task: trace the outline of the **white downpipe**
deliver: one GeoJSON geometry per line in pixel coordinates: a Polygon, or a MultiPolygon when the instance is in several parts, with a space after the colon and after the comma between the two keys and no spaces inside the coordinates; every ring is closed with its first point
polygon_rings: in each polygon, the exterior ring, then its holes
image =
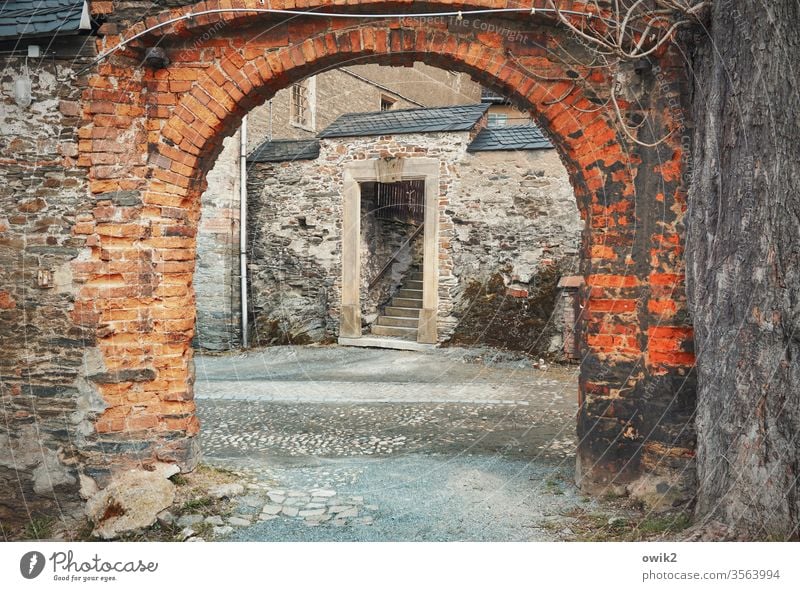
{"type": "Polygon", "coordinates": [[[241,296],[241,318],[242,348],[247,349],[249,344],[248,323],[247,264],[247,164],[246,160],[247,154],[247,116],[243,116],[240,132],[240,217],[239,224],[241,296]]]}

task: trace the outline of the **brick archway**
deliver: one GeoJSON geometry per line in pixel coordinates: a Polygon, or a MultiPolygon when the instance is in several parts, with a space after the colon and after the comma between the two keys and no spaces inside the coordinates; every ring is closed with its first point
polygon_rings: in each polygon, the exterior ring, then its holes
{"type": "MultiPolygon", "coordinates": [[[[80,159],[89,170],[91,197],[99,202],[92,221],[75,228],[87,238],[87,252],[74,266],[76,280],[83,284],[75,307],[76,321],[95,330],[97,370],[84,377],[106,402],[82,451],[88,464],[103,465],[108,475],[116,467],[155,458],[189,467],[196,461],[197,422],[192,391],[191,339],[195,314],[192,281],[196,228],[205,175],[221,149],[222,139],[236,130],[243,115],[284,87],[308,75],[349,62],[407,65],[416,61],[464,72],[532,112],[556,145],[569,172],[586,229],[583,239],[584,317],[578,424],[580,478],[588,490],[626,489],[654,504],[685,499],[692,480],[694,388],[692,330],[686,311],[683,278],[683,156],[679,134],[683,112],[674,101],[683,81],[678,59],[667,51],[657,59],[656,75],[637,77],[629,64],[611,70],[594,67],[585,48],[540,16],[507,20],[490,15],[478,22],[416,17],[356,20],[330,17],[297,17],[285,21],[259,13],[222,12],[171,22],[181,14],[224,7],[224,3],[205,2],[148,19],[121,37],[128,39],[159,23],[170,23],[151,35],[143,35],[96,67],[85,96],[80,159]],[[610,87],[622,81],[645,90],[624,92],[619,104],[624,119],[637,124],[646,114],[648,125],[639,130],[645,140],[672,132],[669,140],[652,149],[627,141],[609,101],[610,87]],[[168,68],[152,70],[142,66],[143,51],[157,42],[172,59],[168,68]]],[[[350,2],[372,12],[388,12],[382,2],[350,2]]],[[[426,10],[448,9],[448,2],[426,2],[426,10]]],[[[500,3],[485,0],[469,6],[497,8],[500,3]]],[[[261,8],[256,0],[243,0],[243,8],[261,8]]],[[[106,49],[117,41],[106,37],[106,49]]]]}

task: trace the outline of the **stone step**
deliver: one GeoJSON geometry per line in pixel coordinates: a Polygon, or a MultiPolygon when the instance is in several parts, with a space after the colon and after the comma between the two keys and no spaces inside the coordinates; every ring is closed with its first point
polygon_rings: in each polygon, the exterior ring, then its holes
{"type": "Polygon", "coordinates": [[[405,280],[402,285],[402,289],[406,289],[423,290],[423,281],[419,280],[405,280]]]}
{"type": "Polygon", "coordinates": [[[391,302],[391,307],[412,308],[422,309],[422,299],[393,298],[391,302]]]}
{"type": "Polygon", "coordinates": [[[376,322],[377,325],[384,326],[391,326],[417,329],[419,325],[419,321],[418,318],[390,316],[379,316],[376,322]]]}
{"type": "Polygon", "coordinates": [[[406,280],[421,281],[419,282],[423,281],[423,273],[421,272],[411,272],[406,275],[406,280]]]}
{"type": "Polygon", "coordinates": [[[371,329],[372,334],[382,336],[389,336],[402,337],[414,340],[416,340],[418,332],[417,328],[409,328],[390,326],[375,325],[373,323],[371,329]]]}
{"type": "Polygon", "coordinates": [[[418,320],[420,312],[420,308],[407,308],[401,307],[387,306],[384,310],[384,314],[388,316],[399,317],[404,317],[413,318],[418,320]]]}
{"type": "Polygon", "coordinates": [[[402,338],[390,337],[371,335],[365,335],[358,338],[339,337],[338,341],[340,345],[350,346],[415,351],[425,351],[435,349],[436,345],[419,343],[413,340],[409,340],[402,338]]]}
{"type": "Polygon", "coordinates": [[[403,299],[422,299],[423,295],[423,290],[409,289],[405,288],[399,289],[395,295],[395,297],[403,299]]]}

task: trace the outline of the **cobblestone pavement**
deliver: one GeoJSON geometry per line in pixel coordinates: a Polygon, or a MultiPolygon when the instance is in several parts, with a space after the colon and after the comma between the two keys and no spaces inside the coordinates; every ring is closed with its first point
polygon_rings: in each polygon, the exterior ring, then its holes
{"type": "Polygon", "coordinates": [[[574,467],[574,416],[576,408],[576,371],[571,368],[534,369],[529,361],[487,350],[439,349],[422,353],[333,347],[277,347],[249,353],[246,357],[197,356],[197,390],[202,442],[206,463],[240,472],[248,487],[237,499],[235,514],[214,527],[216,538],[240,540],[549,540],[569,532],[570,510],[588,505],[571,484],[574,467]]]}

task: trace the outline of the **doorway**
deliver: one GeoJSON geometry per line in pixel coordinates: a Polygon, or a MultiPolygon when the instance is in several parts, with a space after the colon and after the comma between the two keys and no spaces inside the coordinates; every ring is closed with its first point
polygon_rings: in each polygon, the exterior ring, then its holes
{"type": "Polygon", "coordinates": [[[438,226],[439,162],[429,158],[393,159],[368,160],[348,163],[344,168],[344,202],[342,240],[342,320],[340,332],[340,344],[355,344],[351,340],[363,337],[362,314],[362,293],[376,277],[369,278],[362,275],[362,188],[365,193],[364,199],[375,199],[378,187],[394,185],[393,189],[384,189],[385,208],[382,215],[415,215],[421,217],[421,276],[416,280],[421,282],[421,298],[418,317],[419,321],[415,340],[420,343],[435,344],[438,340],[437,320],[438,304],[438,226]],[[400,192],[415,188],[418,200],[421,189],[421,204],[408,208],[400,204],[400,192]]]}
{"type": "Polygon", "coordinates": [[[361,184],[362,244],[362,274],[366,287],[362,287],[362,314],[371,335],[415,341],[418,337],[419,314],[422,307],[423,281],[423,250],[422,233],[424,229],[424,180],[414,179],[387,183],[374,181],[361,184]]]}

